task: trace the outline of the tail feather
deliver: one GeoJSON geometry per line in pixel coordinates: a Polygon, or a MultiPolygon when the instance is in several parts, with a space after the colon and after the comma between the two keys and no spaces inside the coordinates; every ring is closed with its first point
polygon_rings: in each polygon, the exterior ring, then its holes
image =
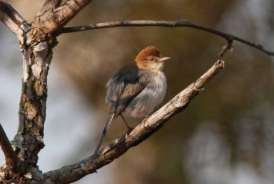
{"type": "Polygon", "coordinates": [[[98,153],[101,146],[102,146],[103,140],[106,135],[109,128],[110,128],[111,124],[115,117],[115,113],[111,113],[107,121],[104,126],[102,133],[101,133],[99,141],[95,150],[95,154],[96,154],[98,153]]]}

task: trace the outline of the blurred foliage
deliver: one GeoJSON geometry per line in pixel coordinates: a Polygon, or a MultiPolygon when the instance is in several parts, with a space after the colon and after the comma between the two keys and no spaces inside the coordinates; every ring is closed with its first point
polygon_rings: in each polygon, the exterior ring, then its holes
{"type": "MultiPolygon", "coordinates": [[[[225,57],[226,65],[224,72],[216,77],[207,87],[203,93],[182,113],[173,118],[163,129],[139,146],[131,150],[116,162],[113,170],[115,183],[143,184],[148,183],[195,183],[195,179],[185,167],[186,157],[189,142],[200,127],[211,122],[216,128],[215,132],[223,139],[229,153],[229,165],[234,165],[243,161],[259,169],[261,152],[265,135],[261,118],[266,117],[261,114],[260,107],[268,107],[269,113],[273,107],[274,73],[271,58],[258,51],[238,43],[234,45],[234,51],[225,57]],[[253,133],[248,136],[245,141],[255,140],[251,150],[241,151],[243,144],[241,137],[245,135],[245,127],[254,127],[253,133]],[[249,117],[248,121],[243,119],[249,117]]],[[[59,44],[55,50],[53,62],[57,63],[60,70],[64,72],[86,98],[90,105],[96,108],[97,113],[102,113],[102,118],[98,123],[98,133],[101,128],[108,111],[104,102],[105,84],[113,72],[128,62],[132,62],[135,54],[143,47],[147,45],[155,45],[161,49],[163,55],[172,56],[172,61],[166,66],[165,70],[168,80],[168,100],[200,75],[214,62],[219,51],[224,43],[222,39],[201,31],[187,28],[114,28],[80,33],[66,34],[59,38],[59,44]]],[[[245,13],[238,8],[246,5],[244,0],[167,0],[163,1],[153,0],[148,1],[142,0],[113,0],[103,1],[95,0],[86,7],[69,25],[81,25],[104,21],[136,19],[173,20],[187,19],[200,24],[226,31],[269,46],[268,39],[259,39],[258,27],[267,26],[268,33],[273,33],[273,19],[270,13],[265,15],[266,25],[252,17],[250,12],[246,12],[245,19],[241,16],[245,13]]],[[[111,131],[115,137],[123,131],[120,123],[116,120],[111,131]]],[[[274,4],[267,0],[261,0],[266,3],[270,2],[272,13],[274,4]]]]}

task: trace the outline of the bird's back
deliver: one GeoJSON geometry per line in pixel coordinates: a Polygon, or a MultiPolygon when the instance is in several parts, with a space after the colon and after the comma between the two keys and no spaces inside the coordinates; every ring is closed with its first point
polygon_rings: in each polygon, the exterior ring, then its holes
{"type": "Polygon", "coordinates": [[[131,64],[122,68],[116,73],[112,77],[108,82],[106,87],[107,87],[106,101],[110,106],[111,110],[117,114],[117,115],[123,112],[133,117],[143,117],[151,113],[163,100],[166,93],[166,80],[165,75],[161,72],[154,72],[143,70],[138,69],[136,65],[131,64]]]}
{"type": "Polygon", "coordinates": [[[111,77],[111,78],[107,83],[106,88],[107,86],[107,91],[105,100],[110,106],[111,110],[117,114],[118,114],[124,110],[132,99],[142,91],[146,84],[143,80],[142,82],[141,79],[139,75],[139,71],[136,65],[132,64],[130,64],[123,67],[111,77]]]}

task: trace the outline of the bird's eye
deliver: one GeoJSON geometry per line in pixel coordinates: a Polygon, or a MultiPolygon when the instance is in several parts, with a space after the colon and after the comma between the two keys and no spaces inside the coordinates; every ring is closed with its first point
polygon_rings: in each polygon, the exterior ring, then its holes
{"type": "Polygon", "coordinates": [[[152,62],[157,62],[157,60],[158,62],[157,57],[153,56],[148,56],[146,59],[147,61],[152,62]]]}
{"type": "Polygon", "coordinates": [[[151,61],[155,59],[153,58],[155,57],[149,56],[145,59],[151,61]]]}

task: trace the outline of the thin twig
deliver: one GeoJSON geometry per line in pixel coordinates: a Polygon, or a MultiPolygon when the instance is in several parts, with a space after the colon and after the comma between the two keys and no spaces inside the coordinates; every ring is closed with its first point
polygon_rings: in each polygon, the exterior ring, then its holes
{"type": "Polygon", "coordinates": [[[15,169],[16,167],[16,165],[17,161],[16,156],[11,145],[5,132],[0,122],[0,144],[2,149],[5,156],[6,164],[8,168],[15,169]]]}
{"type": "Polygon", "coordinates": [[[261,51],[270,56],[274,56],[274,51],[271,51],[263,47],[262,45],[255,43],[249,41],[234,35],[220,31],[204,26],[199,25],[191,22],[187,20],[171,21],[166,21],[158,20],[160,21],[152,20],[127,20],[123,21],[118,21],[104,22],[91,24],[83,26],[63,27],[58,33],[58,34],[65,33],[69,33],[87,31],[91,30],[102,29],[120,27],[167,27],[171,28],[178,27],[187,27],[196,29],[204,31],[212,34],[217,35],[227,40],[228,41],[232,40],[233,41],[237,41],[254,48],[261,51]]]}
{"type": "MultiPolygon", "coordinates": [[[[137,125],[129,134],[130,135],[125,135],[109,144],[98,151],[97,155],[93,155],[77,163],[70,165],[66,166],[56,170],[50,171],[44,174],[45,178],[52,181],[56,183],[70,183],[78,180],[88,174],[96,172],[96,170],[108,164],[125,153],[129,149],[137,145],[146,139],[154,133],[160,128],[167,123],[169,119],[185,109],[193,99],[196,96],[200,93],[207,82],[217,74],[224,66],[224,61],[219,59],[207,71],[198,79],[187,87],[174,97],[157,111],[137,125]]],[[[224,49],[222,54],[223,56],[229,49],[224,49]]]]}
{"type": "Polygon", "coordinates": [[[225,57],[224,56],[226,53],[227,52],[232,49],[233,40],[227,40],[227,42],[223,47],[218,56],[218,59],[221,60],[225,57]]]}

